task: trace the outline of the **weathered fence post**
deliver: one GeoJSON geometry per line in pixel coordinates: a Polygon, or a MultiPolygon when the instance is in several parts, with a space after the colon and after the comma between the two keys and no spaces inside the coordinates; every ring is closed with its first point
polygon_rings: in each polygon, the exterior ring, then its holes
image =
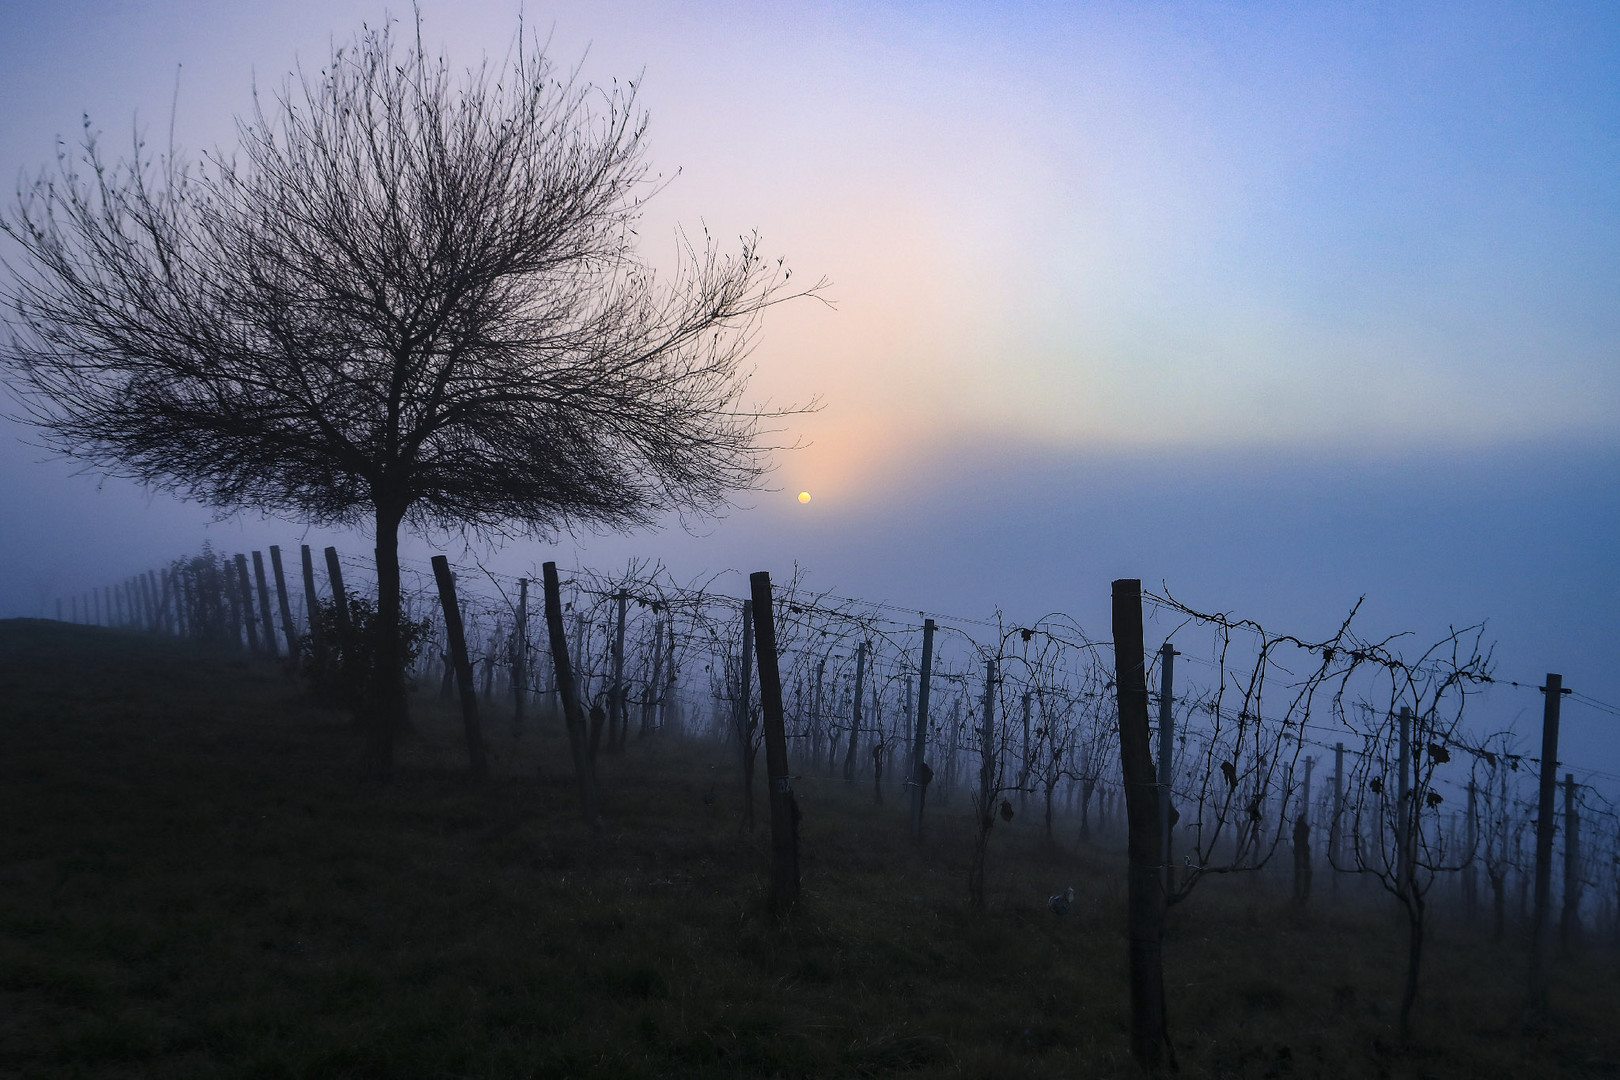
{"type": "Polygon", "coordinates": [[[140,602],[141,624],[141,629],[149,633],[153,633],[157,631],[156,618],[156,605],[150,590],[150,584],[144,572],[136,576],[137,594],[140,602]]]}
{"type": "Polygon", "coordinates": [[[271,545],[269,549],[284,637],[289,658],[296,664],[297,656],[297,635],[292,613],[279,546],[271,545]]]}
{"type": "Polygon", "coordinates": [[[616,625],[613,646],[613,680],[609,701],[609,716],[608,747],[610,753],[622,752],[625,747],[628,720],[627,711],[627,693],[624,681],[624,647],[628,593],[623,588],[616,593],[616,625]]]}
{"type": "Polygon", "coordinates": [[[559,582],[555,562],[546,562],[543,566],[544,609],[559,693],[562,700],[566,728],[584,817],[593,827],[599,823],[600,817],[593,765],[590,758],[584,719],[579,700],[577,686],[571,669],[561,607],[559,582]]]}
{"type": "Polygon", "coordinates": [[[1536,824],[1534,895],[1530,956],[1530,1009],[1533,1021],[1540,1022],[1546,1015],[1548,982],[1545,950],[1548,931],[1553,838],[1555,828],[1554,805],[1556,787],[1557,755],[1561,698],[1565,692],[1560,674],[1548,673],[1543,691],[1545,697],[1542,748],[1540,764],[1538,812],[1536,824]]]}
{"type": "Polygon", "coordinates": [[[253,613],[253,594],[247,568],[247,560],[245,555],[238,553],[234,556],[239,603],[238,617],[245,628],[250,652],[257,654],[260,650],[258,632],[253,613]]]}
{"type": "Polygon", "coordinates": [[[857,647],[855,680],[852,698],[851,728],[843,766],[843,776],[846,781],[853,780],[858,740],[861,728],[862,716],[862,700],[868,644],[863,641],[857,647]]]}
{"type": "Polygon", "coordinates": [[[308,545],[301,545],[301,565],[305,598],[305,617],[317,668],[324,666],[324,642],[320,626],[318,593],[316,589],[313,566],[312,552],[308,545]]]}
{"type": "Polygon", "coordinates": [[[329,546],[323,549],[329,577],[329,583],[334,602],[338,625],[345,639],[351,636],[351,625],[348,594],[344,584],[338,553],[335,547],[329,546]]]}
{"type": "Polygon", "coordinates": [[[271,604],[263,557],[257,549],[251,552],[266,652],[274,658],[278,652],[271,604]]]}
{"type": "Polygon", "coordinates": [[[652,730],[655,718],[655,712],[661,708],[662,698],[662,687],[661,683],[663,654],[662,646],[663,632],[663,621],[655,619],[650,650],[651,654],[652,670],[645,687],[638,738],[646,737],[652,730]]]}
{"type": "Polygon", "coordinates": [[[1568,958],[1579,943],[1580,929],[1579,911],[1583,884],[1580,871],[1580,844],[1576,786],[1572,774],[1566,774],[1564,781],[1564,812],[1565,824],[1564,847],[1564,876],[1563,899],[1559,931],[1560,953],[1568,958]]]}
{"type": "Polygon", "coordinates": [[[771,910],[780,915],[790,914],[799,897],[800,883],[798,848],[799,812],[792,788],[788,765],[778,654],[774,629],[774,610],[771,584],[768,572],[754,572],[750,578],[755,650],[759,670],[771,818],[772,852],[771,910]]]}
{"type": "Polygon", "coordinates": [[[912,799],[911,832],[913,843],[921,843],[925,795],[933,773],[925,761],[928,724],[928,712],[935,626],[934,619],[924,619],[922,653],[916,702],[916,721],[912,757],[911,782],[913,786],[912,799]]]}
{"type": "Polygon", "coordinates": [[[514,698],[514,712],[512,722],[514,735],[520,734],[525,711],[528,685],[528,657],[529,647],[527,627],[528,599],[528,578],[521,578],[519,582],[519,600],[515,615],[514,634],[511,647],[511,681],[514,698]]]}
{"type": "Polygon", "coordinates": [[[169,633],[169,616],[166,592],[162,589],[163,577],[158,571],[148,570],[145,575],[148,583],[148,588],[154,608],[154,630],[161,633],[169,633]]]}
{"type": "Polygon", "coordinates": [[[1165,1043],[1165,1003],[1162,964],[1162,935],[1165,906],[1160,845],[1162,836],[1155,773],[1150,747],[1143,628],[1141,586],[1140,579],[1119,579],[1112,585],[1112,616],[1120,747],[1128,826],[1128,912],[1131,1015],[1130,1053],[1140,1066],[1152,1072],[1162,1066],[1165,1043]]]}
{"type": "Polygon", "coordinates": [[[823,719],[823,687],[825,668],[830,654],[830,650],[819,660],[812,692],[810,745],[810,762],[812,766],[819,764],[822,741],[823,719]]]}
{"type": "Polygon", "coordinates": [[[454,576],[450,571],[446,556],[436,555],[431,559],[444,616],[449,648],[457,679],[471,773],[476,778],[483,779],[487,774],[487,760],[483,741],[473,673],[465,638],[463,622],[457,599],[454,576]]]}

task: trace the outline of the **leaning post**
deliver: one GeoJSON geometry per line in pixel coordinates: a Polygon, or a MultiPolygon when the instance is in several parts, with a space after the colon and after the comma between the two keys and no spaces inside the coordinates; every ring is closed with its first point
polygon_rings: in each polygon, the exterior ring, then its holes
{"type": "Polygon", "coordinates": [[[464,734],[469,756],[470,772],[476,779],[487,777],[487,759],[483,740],[473,672],[466,644],[463,622],[457,598],[454,579],[445,556],[437,555],[431,559],[438,589],[452,661],[458,682],[464,725],[464,734]]]}
{"type": "Polygon", "coordinates": [[[338,625],[346,642],[351,638],[351,625],[348,594],[344,584],[338,553],[335,547],[327,546],[324,552],[338,625]]]}
{"type": "MultiPolygon", "coordinates": [[[[245,555],[238,553],[233,557],[237,573],[237,587],[240,600],[238,611],[239,618],[246,631],[250,653],[258,653],[260,649],[258,630],[253,611],[253,592],[247,567],[247,560],[245,555]]],[[[270,648],[274,651],[273,641],[270,648]]]]}
{"type": "Polygon", "coordinates": [[[1163,888],[1158,790],[1150,745],[1140,579],[1119,579],[1112,585],[1112,618],[1119,725],[1119,739],[1128,826],[1128,914],[1131,1021],[1130,1050],[1140,1067],[1153,1072],[1162,1065],[1165,1042],[1165,1004],[1162,965],[1162,935],[1166,896],[1163,888]]]}
{"type": "Polygon", "coordinates": [[[284,637],[286,642],[289,658],[296,662],[298,653],[296,628],[294,624],[282,560],[279,546],[271,545],[269,549],[284,637]]]}
{"type": "Polygon", "coordinates": [[[578,689],[572,673],[562,615],[558,575],[555,562],[546,562],[543,566],[544,609],[559,693],[562,700],[566,728],[584,817],[594,827],[600,823],[600,814],[593,765],[589,753],[584,717],[578,697],[578,689]]]}
{"type": "Polygon", "coordinates": [[[253,550],[252,558],[258,602],[266,652],[273,658],[278,652],[268,585],[263,556],[258,550],[253,550]]]}
{"type": "Polygon", "coordinates": [[[750,576],[754,636],[762,704],[771,820],[772,852],[771,909],[780,916],[790,914],[799,897],[800,881],[798,850],[799,813],[789,774],[778,654],[775,636],[772,588],[768,572],[760,571],[750,576]]]}
{"type": "Polygon", "coordinates": [[[916,703],[916,718],[912,757],[911,782],[913,786],[911,831],[913,843],[921,843],[924,801],[931,774],[925,759],[935,623],[933,619],[925,619],[921,662],[916,703]]]}

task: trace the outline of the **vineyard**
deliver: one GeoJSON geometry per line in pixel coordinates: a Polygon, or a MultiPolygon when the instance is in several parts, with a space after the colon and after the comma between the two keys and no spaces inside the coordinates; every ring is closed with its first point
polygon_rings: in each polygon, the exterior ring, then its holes
{"type": "MultiPolygon", "coordinates": [[[[595,844],[687,851],[658,871],[674,882],[724,864],[733,927],[781,980],[835,985],[866,958],[805,959],[815,935],[855,935],[883,956],[881,984],[903,981],[925,1003],[912,1021],[890,1016],[873,1029],[824,1001],[851,1033],[843,1049],[774,1057],[736,1032],[720,1051],[711,1029],[698,1062],[643,1048],[629,1073],[876,1075],[916,1068],[994,1075],[1168,1064],[1209,1075],[1336,1075],[1332,1047],[1354,1046],[1353,1074],[1612,1075],[1614,1043],[1569,1043],[1615,990],[1611,975],[1573,998],[1567,979],[1620,946],[1620,821],[1598,775],[1541,763],[1541,733],[1492,728],[1492,702],[1504,695],[1543,697],[1554,741],[1563,700],[1595,714],[1604,703],[1502,679],[1479,627],[1427,642],[1363,631],[1352,608],[1324,635],[1293,635],[1151,590],[1115,595],[1115,625],[1087,628],[1058,613],[1025,623],[902,610],[815,590],[801,574],[764,586],[733,573],[683,583],[658,564],[634,563],[615,573],[574,568],[519,579],[472,566],[405,566],[417,763],[437,773],[464,773],[503,791],[539,769],[547,811],[525,804],[523,834],[553,854],[595,844]],[[1087,999],[1018,1000],[1037,1019],[993,1053],[926,1020],[944,981],[975,1001],[973,968],[983,966],[986,993],[1009,977],[1005,964],[1087,999]],[[1483,995],[1478,1010],[1513,1042],[1452,1071],[1460,993],[1483,995]],[[1360,961],[1331,953],[1336,935],[1399,957],[1371,986],[1351,977],[1360,961]],[[1199,987],[1216,962],[1234,964],[1231,1014],[1199,987]],[[1291,1033],[1288,972],[1305,980],[1301,1000],[1332,1002],[1291,1033]],[[915,919],[951,939],[946,956],[917,952],[915,919]],[[784,762],[759,761],[779,730],[784,762]],[[779,893],[790,871],[798,912],[779,893]],[[789,812],[793,862],[781,862],[789,812]]],[[[226,558],[207,550],[121,584],[60,600],[59,620],[122,629],[250,666],[266,684],[283,686],[301,668],[317,704],[353,709],[371,604],[365,563],[305,548],[296,567],[277,549],[226,558]]],[[[669,989],[681,977],[641,965],[621,941],[619,999],[658,1004],[652,1027],[667,1034],[669,989]]],[[[616,1076],[573,1049],[566,1070],[616,1076]]]]}

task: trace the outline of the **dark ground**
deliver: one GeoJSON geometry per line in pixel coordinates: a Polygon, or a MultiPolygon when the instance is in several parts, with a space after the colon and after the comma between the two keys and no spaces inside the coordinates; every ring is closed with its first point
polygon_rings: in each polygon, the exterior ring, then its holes
{"type": "MultiPolygon", "coordinates": [[[[316,707],[276,668],[110,631],[17,619],[0,626],[0,1076],[281,1077],[1126,1076],[1122,855],[1079,844],[1068,824],[1055,851],[1021,818],[993,836],[988,914],[973,916],[966,902],[967,822],[962,804],[932,814],[926,853],[909,848],[897,798],[875,810],[870,787],[803,778],[804,905],[781,929],[764,912],[767,827],[742,835],[731,760],[720,747],[650,737],[601,764],[609,824],[594,834],[577,821],[564,741],[549,721],[513,740],[506,707],[487,708],[497,776],[481,788],[463,779],[457,719],[436,701],[419,701],[397,779],[387,787],[364,780],[360,738],[344,717],[316,707]],[[1079,896],[1065,919],[1046,911],[1045,896],[1073,884],[1079,896]]],[[[1556,971],[1550,1031],[1522,1034],[1523,949],[1493,947],[1479,931],[1436,929],[1410,1046],[1394,1036],[1405,940],[1393,910],[1330,904],[1323,872],[1310,913],[1289,915],[1284,897],[1245,881],[1215,881],[1174,912],[1165,955],[1173,1040],[1186,1077],[1620,1077],[1620,985],[1613,942],[1594,943],[1556,971]]]]}

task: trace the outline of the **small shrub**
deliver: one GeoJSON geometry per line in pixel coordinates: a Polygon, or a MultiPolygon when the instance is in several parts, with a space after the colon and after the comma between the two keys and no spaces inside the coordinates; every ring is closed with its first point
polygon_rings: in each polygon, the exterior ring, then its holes
{"type": "MultiPolygon", "coordinates": [[[[317,636],[306,634],[299,639],[300,670],[309,683],[312,694],[323,703],[346,708],[358,714],[364,705],[371,680],[377,640],[377,611],[374,603],[366,597],[350,593],[346,596],[349,616],[347,625],[340,619],[336,600],[320,600],[316,614],[317,636]]],[[[431,622],[414,621],[402,615],[399,628],[401,656],[406,670],[412,669],[431,634],[431,622]]]]}

